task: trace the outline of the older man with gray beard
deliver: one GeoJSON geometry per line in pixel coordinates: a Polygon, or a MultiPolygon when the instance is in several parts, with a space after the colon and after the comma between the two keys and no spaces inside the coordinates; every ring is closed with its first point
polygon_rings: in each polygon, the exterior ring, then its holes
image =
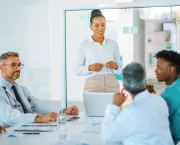
{"type": "Polygon", "coordinates": [[[113,104],[109,104],[106,109],[105,113],[105,117],[102,126],[102,130],[101,134],[103,139],[106,144],[111,144],[115,145],[116,144],[121,145],[119,144],[128,145],[174,145],[170,131],[169,127],[168,112],[168,108],[165,101],[160,97],[154,94],[149,93],[146,89],[146,76],[145,71],[141,64],[133,62],[128,65],[124,68],[122,73],[124,89],[119,93],[115,93],[113,100],[113,104]],[[127,92],[131,95],[133,100],[132,104],[125,108],[126,109],[121,110],[120,107],[126,99],[125,92],[127,92]]]}

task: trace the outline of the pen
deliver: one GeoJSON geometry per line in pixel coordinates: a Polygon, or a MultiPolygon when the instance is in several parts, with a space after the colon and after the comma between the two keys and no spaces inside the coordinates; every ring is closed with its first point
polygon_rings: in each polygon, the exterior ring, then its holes
{"type": "Polygon", "coordinates": [[[22,133],[25,134],[30,135],[34,134],[37,135],[41,133],[30,133],[26,132],[28,133],[22,133]]]}

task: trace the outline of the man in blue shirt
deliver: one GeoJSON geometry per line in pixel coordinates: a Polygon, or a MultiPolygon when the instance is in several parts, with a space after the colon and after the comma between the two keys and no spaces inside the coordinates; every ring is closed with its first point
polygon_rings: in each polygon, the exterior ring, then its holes
{"type": "Polygon", "coordinates": [[[165,82],[165,83],[167,86],[163,92],[162,91],[161,95],[165,100],[168,106],[169,110],[169,114],[170,128],[173,139],[175,144],[177,144],[180,140],[180,54],[176,52],[172,51],[163,50],[163,51],[158,52],[155,56],[157,60],[157,67],[155,71],[158,82],[165,82]]]}

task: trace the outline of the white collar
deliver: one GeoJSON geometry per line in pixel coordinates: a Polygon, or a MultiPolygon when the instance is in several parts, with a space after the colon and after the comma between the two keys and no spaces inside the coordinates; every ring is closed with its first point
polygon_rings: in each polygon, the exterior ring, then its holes
{"type": "Polygon", "coordinates": [[[146,90],[145,90],[141,92],[136,95],[134,99],[134,102],[138,101],[147,97],[149,95],[147,94],[151,94],[146,90]]]}
{"type": "MultiPolygon", "coordinates": [[[[90,39],[87,39],[91,42],[89,43],[94,43],[95,42],[92,37],[92,36],[88,38],[90,39]]],[[[102,45],[106,43],[107,43],[107,39],[104,35],[104,40],[102,44],[102,45]]],[[[97,42],[96,41],[96,43],[97,43],[97,42]]]]}

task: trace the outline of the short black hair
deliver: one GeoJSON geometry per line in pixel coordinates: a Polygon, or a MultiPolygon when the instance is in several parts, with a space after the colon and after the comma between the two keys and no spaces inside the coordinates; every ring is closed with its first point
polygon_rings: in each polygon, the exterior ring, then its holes
{"type": "Polygon", "coordinates": [[[180,74],[180,54],[174,51],[162,50],[163,51],[158,51],[160,52],[156,53],[154,57],[156,57],[156,59],[161,58],[162,58],[167,61],[170,63],[168,64],[175,66],[177,74],[180,74]]]}
{"type": "Polygon", "coordinates": [[[94,19],[98,17],[103,17],[105,19],[104,15],[102,13],[99,9],[94,9],[93,11],[92,9],[90,20],[90,24],[92,24],[94,19]]]}

